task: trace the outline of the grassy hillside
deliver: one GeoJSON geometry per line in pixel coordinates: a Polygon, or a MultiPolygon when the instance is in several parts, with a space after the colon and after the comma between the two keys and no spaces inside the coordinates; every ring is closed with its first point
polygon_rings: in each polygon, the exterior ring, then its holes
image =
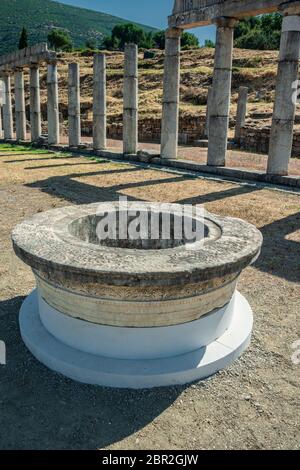
{"type": "MultiPolygon", "coordinates": [[[[24,25],[29,34],[29,41],[30,45],[40,42],[46,41],[48,33],[54,28],[57,27],[67,30],[70,34],[76,47],[84,45],[86,40],[92,38],[100,40],[102,36],[110,33],[113,27],[117,24],[124,23],[123,19],[103,13],[66,5],[50,0],[0,0],[0,55],[17,49],[20,32],[24,25]]],[[[150,27],[144,26],[145,31],[153,30],[150,27]]]]}
{"type": "MultiPolygon", "coordinates": [[[[264,119],[263,124],[269,124],[272,114],[276,82],[278,51],[258,51],[234,49],[232,91],[231,119],[235,117],[239,86],[243,85],[249,88],[248,106],[250,119],[261,114],[264,119]]],[[[180,106],[180,115],[188,119],[195,116],[206,116],[207,89],[212,83],[214,60],[214,49],[206,48],[181,52],[180,106]]],[[[144,59],[142,53],[139,54],[139,116],[140,120],[152,119],[156,120],[161,118],[164,56],[164,51],[156,51],[156,57],[152,59],[144,59]]],[[[91,120],[93,84],[92,54],[74,53],[60,53],[59,58],[58,70],[59,80],[59,97],[60,111],[63,118],[67,122],[68,97],[67,90],[68,64],[72,62],[80,63],[81,91],[81,108],[83,120],[91,120]]],[[[123,77],[124,57],[122,52],[106,52],[107,58],[107,104],[108,120],[110,124],[122,122],[123,94],[123,77]]],[[[46,84],[46,67],[41,67],[41,95],[43,119],[46,120],[47,101],[46,84]]],[[[27,109],[29,111],[29,76],[25,74],[27,109]]]]}

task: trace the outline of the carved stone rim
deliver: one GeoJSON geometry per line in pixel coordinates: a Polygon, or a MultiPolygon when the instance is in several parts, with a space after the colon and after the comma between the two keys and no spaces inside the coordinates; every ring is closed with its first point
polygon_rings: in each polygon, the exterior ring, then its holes
{"type": "MultiPolygon", "coordinates": [[[[23,261],[37,271],[57,273],[70,277],[77,276],[92,278],[98,282],[104,282],[117,285],[148,285],[163,284],[167,285],[184,284],[206,280],[241,271],[255,260],[259,254],[262,243],[262,235],[254,226],[239,219],[227,218],[216,216],[205,211],[205,220],[212,226],[219,227],[220,233],[209,238],[206,244],[198,243],[161,250],[151,250],[127,249],[101,246],[90,243],[82,242],[76,238],[71,236],[68,230],[69,223],[78,218],[93,214],[100,210],[112,210],[118,208],[118,203],[108,202],[78,206],[73,206],[52,210],[38,214],[18,225],[13,232],[12,239],[15,252],[23,261]]],[[[138,202],[129,204],[148,207],[150,203],[142,203],[138,202]]],[[[199,215],[195,207],[195,216],[199,215]]]]}

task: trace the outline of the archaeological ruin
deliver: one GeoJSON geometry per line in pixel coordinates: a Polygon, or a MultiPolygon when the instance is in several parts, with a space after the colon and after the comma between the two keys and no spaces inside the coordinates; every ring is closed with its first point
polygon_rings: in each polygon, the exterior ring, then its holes
{"type": "MultiPolygon", "coordinates": [[[[241,355],[250,342],[253,320],[252,310],[245,298],[236,290],[237,282],[243,270],[258,259],[262,244],[262,235],[254,226],[239,219],[217,216],[193,206],[188,216],[182,219],[182,205],[125,201],[126,203],[108,202],[61,208],[38,214],[24,221],[13,230],[12,240],[16,255],[33,270],[37,286],[23,303],[20,314],[21,337],[35,357],[50,368],[78,381],[114,387],[145,388],[186,383],[207,377],[230,364],[241,355]],[[187,236],[184,225],[188,221],[193,235],[187,236]],[[139,232],[137,236],[130,237],[132,223],[139,232]]],[[[0,72],[4,85],[3,106],[3,132],[5,142],[26,142],[26,118],[24,84],[24,68],[30,68],[30,143],[58,150],[65,149],[86,154],[175,167],[243,179],[249,179],[299,186],[299,177],[287,176],[291,156],[296,103],[293,97],[294,85],[298,78],[300,43],[300,1],[292,1],[176,0],[166,34],[164,65],[160,152],[139,151],[138,124],[138,47],[134,44],[126,44],[124,49],[122,153],[117,153],[107,148],[107,74],[105,53],[96,53],[93,59],[93,140],[91,145],[82,144],[80,69],[78,62],[68,63],[68,145],[61,145],[59,110],[59,79],[57,54],[42,44],[0,58],[0,72]],[[275,101],[266,174],[226,167],[230,111],[234,28],[239,18],[279,10],[283,16],[283,21],[275,101]],[[203,165],[178,159],[180,67],[180,39],[184,29],[215,23],[217,30],[212,86],[208,90],[204,135],[208,140],[207,164],[203,165]],[[42,135],[39,67],[47,63],[47,136],[42,135]],[[14,117],[11,81],[14,76],[14,117]]],[[[239,86],[234,139],[242,148],[244,142],[247,111],[248,87],[239,86]]]]}
{"type": "Polygon", "coordinates": [[[253,321],[252,310],[245,298],[236,289],[237,281],[242,271],[258,258],[262,243],[262,236],[255,227],[239,219],[218,217],[196,207],[184,214],[181,205],[123,201],[114,203],[99,203],[61,208],[38,214],[18,225],[13,232],[12,238],[15,254],[33,270],[37,287],[24,301],[20,314],[21,337],[35,357],[50,368],[78,381],[112,387],[143,388],[181,384],[208,377],[227,366],[240,356],[250,342],[253,321]]]}
{"type": "MultiPolygon", "coordinates": [[[[179,126],[180,40],[183,30],[212,23],[217,27],[213,80],[207,107],[207,120],[203,135],[208,137],[207,165],[200,165],[197,170],[222,175],[229,174],[234,177],[272,182],[297,186],[299,181],[293,177],[287,178],[291,154],[297,155],[300,150],[296,134],[293,143],[293,130],[296,106],[294,96],[298,75],[300,40],[300,2],[292,0],[285,2],[278,0],[241,1],[229,0],[176,0],[166,34],[166,38],[161,129],[156,131],[161,141],[161,152],[155,155],[156,163],[188,168],[188,162],[182,163],[178,157],[179,126]],[[269,153],[267,171],[263,174],[226,168],[226,153],[228,145],[228,133],[231,92],[232,60],[234,27],[240,18],[276,11],[283,13],[283,21],[273,118],[270,132],[264,130],[261,136],[258,129],[246,129],[247,87],[240,87],[236,118],[234,141],[241,147],[269,153]]],[[[55,53],[47,50],[47,44],[34,46],[0,58],[0,75],[4,83],[5,97],[3,104],[3,139],[8,140],[26,141],[26,121],[24,97],[24,68],[30,68],[30,129],[32,142],[41,143],[41,123],[39,69],[41,63],[47,62],[47,145],[52,146],[60,145],[60,132],[58,90],[58,61],[55,53]],[[14,78],[15,98],[15,116],[13,117],[11,82],[14,78]]],[[[128,44],[125,49],[124,63],[123,124],[121,131],[123,142],[123,155],[139,160],[138,149],[138,53],[136,45],[128,44]]],[[[95,153],[107,150],[106,64],[105,55],[100,53],[94,56],[93,123],[93,142],[91,147],[95,153]]],[[[80,82],[79,64],[69,64],[68,85],[68,146],[74,151],[81,147],[80,82]]],[[[194,164],[190,169],[197,169],[194,164]]]]}

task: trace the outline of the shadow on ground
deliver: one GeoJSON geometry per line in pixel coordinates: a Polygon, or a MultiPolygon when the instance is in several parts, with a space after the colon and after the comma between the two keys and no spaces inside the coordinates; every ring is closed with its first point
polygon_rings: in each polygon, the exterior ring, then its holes
{"type": "Polygon", "coordinates": [[[6,342],[7,358],[7,365],[0,367],[0,449],[91,449],[102,448],[119,441],[144,427],[170,406],[183,391],[185,387],[176,387],[152,390],[118,390],[80,384],[65,378],[49,370],[38,362],[27,350],[20,337],[18,322],[18,312],[24,298],[18,297],[0,303],[0,339],[6,342]]]}
{"type": "MultiPolygon", "coordinates": [[[[160,179],[152,179],[136,182],[130,182],[103,188],[88,184],[78,180],[83,177],[111,174],[121,174],[125,172],[140,171],[140,167],[130,167],[130,168],[84,173],[76,173],[65,176],[55,176],[28,184],[29,187],[39,188],[41,191],[56,195],[76,204],[92,203],[102,201],[116,201],[121,196],[123,191],[129,188],[138,188],[176,182],[193,180],[195,176],[179,175],[173,175],[160,179]]],[[[300,243],[287,239],[290,234],[300,229],[300,212],[260,228],[264,237],[264,241],[261,255],[255,265],[257,269],[291,281],[299,282],[300,276],[299,266],[300,252],[300,243]],[[288,263],[284,261],[289,258],[288,263]]],[[[260,191],[263,187],[252,185],[243,185],[228,189],[175,201],[181,204],[203,204],[260,191]]],[[[134,197],[128,196],[128,200],[134,200],[134,197]]]]}
{"type": "Polygon", "coordinates": [[[300,229],[300,211],[294,214],[264,226],[260,228],[264,238],[264,241],[261,254],[255,265],[256,268],[292,282],[299,282],[300,278],[300,243],[289,238],[292,234],[300,229]]]}

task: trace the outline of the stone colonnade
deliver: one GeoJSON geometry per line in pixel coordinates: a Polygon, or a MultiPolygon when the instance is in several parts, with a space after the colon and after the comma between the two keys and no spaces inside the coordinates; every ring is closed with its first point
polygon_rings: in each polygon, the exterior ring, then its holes
{"type": "MultiPolygon", "coordinates": [[[[274,111],[271,135],[267,173],[277,175],[287,175],[289,162],[291,155],[296,102],[298,72],[300,51],[300,1],[289,1],[279,6],[284,16],[283,21],[274,111]]],[[[238,19],[230,17],[219,17],[211,20],[217,27],[214,69],[211,97],[209,99],[209,132],[208,155],[207,164],[213,166],[222,166],[226,164],[231,89],[232,61],[234,27],[238,19]]],[[[166,52],[164,82],[163,114],[162,123],[161,152],[163,158],[170,159],[177,158],[178,122],[180,75],[180,36],[185,28],[171,27],[166,34],[166,52]]],[[[247,93],[244,89],[240,97],[238,107],[236,137],[239,138],[239,131],[245,120],[246,104],[245,97],[247,93]]],[[[174,5],[179,8],[181,1],[174,5]]]]}
{"type": "MultiPolygon", "coordinates": [[[[123,124],[124,128],[123,149],[124,154],[135,154],[138,149],[138,50],[136,45],[128,43],[125,47],[124,62],[124,99],[123,124]]],[[[93,150],[106,150],[106,56],[102,53],[94,55],[93,113],[93,150]]],[[[69,148],[78,148],[81,144],[80,92],[80,74],[79,63],[70,63],[68,69],[68,112],[69,148]]],[[[60,143],[58,74],[57,60],[50,60],[47,65],[47,110],[48,132],[48,145],[55,145],[60,143]]],[[[31,142],[37,142],[41,136],[41,116],[39,64],[35,63],[30,66],[30,110],[31,142]]],[[[24,72],[22,68],[14,69],[15,97],[15,118],[16,140],[21,141],[26,140],[26,124],[24,78],[24,72]]],[[[13,128],[11,73],[6,73],[1,76],[4,85],[5,95],[3,102],[3,136],[5,140],[13,140],[14,133],[13,128]]]]}

